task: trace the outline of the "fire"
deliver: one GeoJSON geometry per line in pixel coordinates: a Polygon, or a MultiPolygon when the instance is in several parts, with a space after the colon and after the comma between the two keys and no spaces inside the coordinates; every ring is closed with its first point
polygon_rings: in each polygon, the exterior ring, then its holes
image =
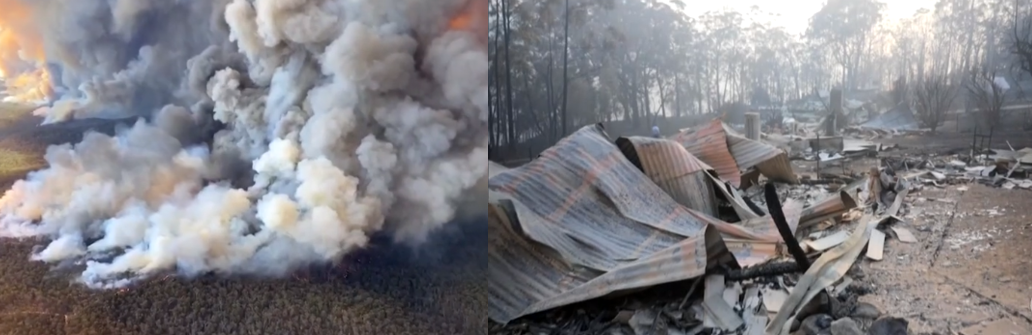
{"type": "Polygon", "coordinates": [[[449,21],[449,30],[463,30],[467,29],[471,26],[472,18],[472,14],[466,11],[463,11],[458,15],[453,18],[449,21]]]}
{"type": "Polygon", "coordinates": [[[487,17],[488,4],[487,0],[468,0],[461,10],[452,17],[448,23],[448,30],[454,31],[457,30],[463,30],[475,33],[482,43],[486,44],[487,40],[488,24],[488,15],[487,17]]]}
{"type": "Polygon", "coordinates": [[[45,67],[40,66],[33,70],[8,77],[0,74],[0,79],[5,87],[4,100],[19,102],[30,102],[43,100],[52,96],[53,90],[51,86],[51,78],[50,74],[45,67]]]}
{"type": "Polygon", "coordinates": [[[0,98],[6,101],[26,102],[37,101],[50,97],[53,93],[51,82],[51,76],[45,65],[46,58],[40,34],[36,31],[33,19],[34,11],[25,1],[0,0],[0,7],[5,8],[0,13],[0,86],[4,87],[0,94],[0,98]]]}

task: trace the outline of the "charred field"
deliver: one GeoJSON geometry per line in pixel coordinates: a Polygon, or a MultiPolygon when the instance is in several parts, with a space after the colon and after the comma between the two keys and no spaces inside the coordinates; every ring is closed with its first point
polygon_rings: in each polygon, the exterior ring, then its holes
{"type": "MultiPolygon", "coordinates": [[[[311,268],[289,277],[275,279],[209,276],[187,279],[170,276],[153,278],[123,290],[92,290],[53,270],[52,265],[31,261],[28,256],[43,240],[0,240],[0,309],[0,334],[311,334],[344,333],[422,334],[433,333],[462,334],[485,332],[488,323],[482,312],[487,309],[485,243],[486,225],[461,223],[437,235],[427,247],[419,250],[390,246],[384,238],[366,250],[352,254],[338,266],[311,268]]],[[[0,188],[6,191],[14,181],[43,166],[42,157],[48,145],[79,142],[86,131],[113,133],[119,124],[130,124],[135,120],[81,120],[38,127],[40,119],[31,115],[27,109],[4,106],[0,132],[0,188]]]]}

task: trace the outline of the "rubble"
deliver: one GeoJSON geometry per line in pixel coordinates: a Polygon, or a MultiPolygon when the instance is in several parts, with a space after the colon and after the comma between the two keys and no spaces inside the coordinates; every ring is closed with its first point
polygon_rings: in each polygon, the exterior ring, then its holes
{"type": "MultiPolygon", "coordinates": [[[[717,120],[697,129],[683,131],[669,138],[627,137],[610,140],[601,125],[585,126],[520,168],[490,165],[489,200],[489,316],[496,332],[632,334],[791,334],[798,332],[820,334],[862,334],[870,322],[883,314],[875,306],[856,302],[859,295],[870,293],[849,273],[858,261],[880,261],[881,251],[888,239],[911,244],[918,240],[898,216],[911,190],[923,186],[927,178],[943,184],[970,173],[946,162],[947,172],[932,170],[939,160],[903,161],[901,171],[888,164],[861,175],[817,175],[800,177],[790,165],[787,152],[779,146],[747,139],[717,120]]],[[[878,153],[881,148],[873,143],[844,138],[839,155],[878,153]]],[[[883,319],[881,327],[899,326],[898,319],[883,319]]]]}
{"type": "Polygon", "coordinates": [[[833,335],[864,335],[864,332],[860,330],[859,326],[852,318],[846,317],[833,321],[830,326],[830,333],[833,335]]]}
{"type": "MultiPolygon", "coordinates": [[[[990,150],[989,154],[968,157],[956,155],[929,157],[907,157],[887,159],[887,165],[895,171],[906,171],[906,175],[917,177],[922,184],[940,188],[949,185],[964,184],[974,182],[1006,189],[1019,189],[1028,190],[1032,189],[1032,180],[1027,172],[1032,171],[1032,155],[1027,163],[1014,156],[1013,152],[1002,150],[990,150]]],[[[1027,150],[1032,152],[1032,148],[1027,150]]]]}
{"type": "Polygon", "coordinates": [[[898,335],[907,334],[908,322],[905,320],[900,318],[886,317],[887,318],[882,318],[875,321],[868,330],[868,335],[898,335]]]}

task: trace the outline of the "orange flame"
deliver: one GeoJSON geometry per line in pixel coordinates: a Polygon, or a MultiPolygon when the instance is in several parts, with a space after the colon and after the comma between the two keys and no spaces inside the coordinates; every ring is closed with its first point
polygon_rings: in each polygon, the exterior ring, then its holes
{"type": "Polygon", "coordinates": [[[0,0],[0,30],[0,85],[5,87],[4,92],[0,92],[0,96],[4,100],[22,102],[37,101],[50,97],[53,93],[50,74],[45,66],[46,55],[42,43],[42,37],[36,29],[34,18],[34,9],[24,1],[18,0],[0,0]]]}
{"type": "Polygon", "coordinates": [[[488,32],[488,18],[487,14],[488,8],[488,0],[468,0],[458,13],[457,13],[448,21],[448,30],[452,31],[459,30],[464,30],[474,33],[482,43],[486,44],[488,32]]]}
{"type": "Polygon", "coordinates": [[[463,30],[470,28],[472,20],[471,13],[464,11],[458,15],[452,18],[449,22],[449,30],[463,30]]]}

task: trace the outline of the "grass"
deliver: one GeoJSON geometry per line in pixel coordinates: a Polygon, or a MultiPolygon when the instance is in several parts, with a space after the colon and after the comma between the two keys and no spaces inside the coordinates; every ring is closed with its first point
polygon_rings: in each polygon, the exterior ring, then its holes
{"type": "Polygon", "coordinates": [[[0,140],[0,179],[20,178],[30,171],[37,170],[46,166],[42,156],[42,151],[27,145],[11,140],[0,140]]]}
{"type": "Polygon", "coordinates": [[[8,102],[0,102],[0,128],[4,128],[30,115],[37,107],[33,105],[20,103],[8,102]]]}
{"type": "Polygon", "coordinates": [[[429,265],[374,257],[349,265],[348,269],[305,277],[274,279],[222,278],[207,276],[191,280],[177,277],[157,277],[126,290],[92,291],[72,282],[72,275],[52,272],[49,265],[29,261],[28,256],[39,242],[4,240],[0,245],[0,293],[0,334],[52,335],[61,334],[138,334],[142,335],[189,334],[467,334],[481,333],[488,328],[484,311],[487,307],[486,281],[486,256],[480,256],[480,266],[429,265]]]}
{"type": "Polygon", "coordinates": [[[10,102],[0,102],[0,187],[5,188],[14,180],[22,178],[28,172],[39,169],[45,166],[45,162],[42,158],[44,146],[34,145],[4,136],[9,132],[22,130],[16,125],[30,116],[36,106],[29,104],[10,102]]]}

